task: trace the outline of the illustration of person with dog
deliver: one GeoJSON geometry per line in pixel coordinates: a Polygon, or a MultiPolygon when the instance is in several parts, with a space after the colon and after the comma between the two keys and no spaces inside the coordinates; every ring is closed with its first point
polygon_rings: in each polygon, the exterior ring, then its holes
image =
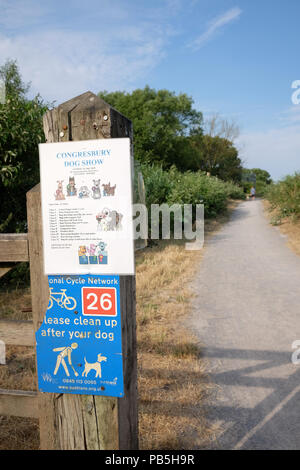
{"type": "Polygon", "coordinates": [[[72,364],[71,355],[73,350],[78,348],[78,344],[76,343],[72,343],[71,346],[65,347],[61,347],[53,349],[54,352],[59,352],[58,356],[57,357],[56,366],[54,371],[54,375],[56,375],[61,364],[62,364],[63,367],[67,376],[69,377],[70,375],[67,365],[64,358],[68,358],[68,362],[72,369],[76,377],[79,375],[74,368],[72,364]]]}

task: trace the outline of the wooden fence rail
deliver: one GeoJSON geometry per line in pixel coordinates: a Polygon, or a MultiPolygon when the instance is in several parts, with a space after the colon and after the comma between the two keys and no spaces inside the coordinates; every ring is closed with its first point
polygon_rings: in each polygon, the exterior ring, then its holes
{"type": "Polygon", "coordinates": [[[28,246],[28,238],[26,232],[21,234],[0,234],[0,263],[7,262],[24,262],[29,261],[28,246]]]}
{"type": "MultiPolygon", "coordinates": [[[[38,418],[38,412],[37,391],[10,390],[0,389],[0,415],[23,417],[38,418]]],[[[15,266],[17,262],[24,262],[29,261],[28,248],[28,238],[26,233],[20,234],[0,234],[0,278],[15,266]]],[[[0,320],[0,339],[5,345],[22,346],[34,346],[35,343],[33,325],[32,321],[5,320],[0,320]]]]}
{"type": "Polygon", "coordinates": [[[8,390],[0,389],[0,415],[9,416],[13,416],[29,418],[38,418],[39,416],[38,409],[37,392],[33,391],[13,390],[8,390]]]}
{"type": "Polygon", "coordinates": [[[26,321],[8,320],[0,320],[0,338],[6,345],[21,346],[34,346],[35,342],[33,326],[33,321],[26,321]]]}

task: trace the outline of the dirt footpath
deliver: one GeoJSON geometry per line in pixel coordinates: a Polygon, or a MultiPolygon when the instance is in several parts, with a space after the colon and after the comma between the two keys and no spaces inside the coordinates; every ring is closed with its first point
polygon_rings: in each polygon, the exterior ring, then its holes
{"type": "Polygon", "coordinates": [[[206,406],[209,420],[219,429],[218,438],[209,448],[230,449],[296,449],[300,447],[300,365],[291,363],[292,343],[300,338],[300,258],[287,247],[285,237],[275,228],[269,225],[264,215],[261,200],[243,202],[234,211],[228,224],[207,242],[199,271],[194,281],[195,296],[192,329],[204,346],[204,352],[211,381],[215,385],[214,392],[206,406]]]}

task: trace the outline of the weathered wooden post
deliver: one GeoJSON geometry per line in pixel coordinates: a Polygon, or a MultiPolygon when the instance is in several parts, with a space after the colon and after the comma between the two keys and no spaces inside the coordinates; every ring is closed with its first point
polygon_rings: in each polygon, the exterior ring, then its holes
{"type": "MultiPolygon", "coordinates": [[[[39,393],[39,405],[41,449],[80,450],[132,450],[138,448],[137,385],[136,332],[135,309],[135,276],[120,276],[120,290],[122,325],[122,345],[125,394],[123,398],[83,395],[39,393]]],[[[125,137],[130,137],[132,146],[132,125],[130,121],[91,92],[86,92],[47,112],[44,117],[44,130],[47,142],[58,142],[125,137]]],[[[47,308],[49,297],[48,281],[43,269],[43,252],[40,187],[38,185],[27,193],[28,229],[33,318],[35,330],[41,326],[47,308]]]]}

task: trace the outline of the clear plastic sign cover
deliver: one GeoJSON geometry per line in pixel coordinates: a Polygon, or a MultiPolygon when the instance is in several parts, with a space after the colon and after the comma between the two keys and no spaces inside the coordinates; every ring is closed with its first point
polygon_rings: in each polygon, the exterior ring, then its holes
{"type": "Polygon", "coordinates": [[[44,263],[45,274],[134,274],[134,252],[132,210],[132,175],[129,137],[118,139],[104,139],[83,141],[39,144],[43,229],[44,263]]]}

